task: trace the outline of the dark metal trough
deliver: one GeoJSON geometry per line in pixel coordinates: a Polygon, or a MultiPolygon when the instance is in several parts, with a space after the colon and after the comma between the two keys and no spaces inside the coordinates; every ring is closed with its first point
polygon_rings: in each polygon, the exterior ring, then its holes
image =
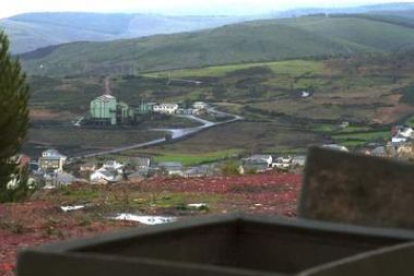
{"type": "Polygon", "coordinates": [[[158,226],[138,228],[124,232],[89,239],[66,242],[38,247],[21,252],[18,259],[18,276],[188,276],[265,276],[300,275],[337,276],[348,275],[355,276],[414,275],[414,246],[410,245],[414,238],[413,231],[362,227],[313,221],[303,219],[291,220],[274,218],[232,215],[217,217],[207,217],[158,226]]]}

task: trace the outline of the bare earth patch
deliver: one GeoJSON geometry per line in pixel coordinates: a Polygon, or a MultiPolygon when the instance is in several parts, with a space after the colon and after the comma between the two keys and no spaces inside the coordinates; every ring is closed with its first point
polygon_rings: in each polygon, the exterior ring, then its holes
{"type": "Polygon", "coordinates": [[[379,108],[373,117],[373,121],[380,124],[388,124],[396,121],[400,119],[413,113],[414,111],[414,110],[413,106],[407,104],[399,103],[399,101],[402,95],[391,95],[387,97],[389,100],[390,104],[391,104],[395,105],[391,107],[387,107],[379,108]]]}
{"type": "Polygon", "coordinates": [[[66,120],[72,120],[77,116],[75,116],[71,113],[67,111],[59,111],[48,109],[30,109],[30,111],[29,115],[32,120],[59,120],[57,121],[66,120]]]}

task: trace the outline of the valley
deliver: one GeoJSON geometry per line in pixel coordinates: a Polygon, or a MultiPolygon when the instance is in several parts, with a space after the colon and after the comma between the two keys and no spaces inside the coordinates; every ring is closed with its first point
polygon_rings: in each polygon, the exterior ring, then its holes
{"type": "MultiPolygon", "coordinates": [[[[414,3],[389,3],[356,7],[330,8],[307,8],[242,15],[177,15],[131,12],[127,13],[63,12],[33,12],[0,19],[0,35],[4,29],[10,39],[10,57],[6,54],[8,43],[0,38],[0,65],[18,57],[30,89],[30,99],[24,98],[24,105],[28,105],[30,121],[26,138],[16,139],[11,134],[0,136],[21,144],[17,156],[2,158],[0,196],[0,276],[20,275],[15,259],[20,248],[72,238],[85,237],[127,228],[189,220],[198,217],[242,212],[256,216],[281,216],[290,219],[299,216],[304,205],[300,202],[309,190],[308,183],[318,186],[308,171],[316,157],[307,159],[308,149],[313,146],[374,157],[357,157],[369,161],[376,157],[391,158],[412,163],[414,159],[414,3]]],[[[349,171],[373,184],[339,173],[343,163],[338,161],[338,175],[322,168],[320,178],[332,177],[332,194],[341,193],[337,182],[348,181],[355,186],[349,205],[369,213],[384,203],[374,202],[378,194],[392,201],[401,197],[398,176],[390,189],[384,184],[378,189],[372,171],[353,165],[349,171]]],[[[402,165],[381,160],[384,170],[394,167],[402,171],[401,181],[409,184],[410,164],[402,165]]],[[[296,234],[289,232],[285,238],[295,240],[294,251],[302,246],[296,234]]],[[[14,116],[4,115],[1,122],[6,131],[14,116]]],[[[13,88],[14,72],[9,69],[6,82],[13,88]]],[[[22,111],[22,122],[27,122],[26,109],[14,108],[22,111]]],[[[0,91],[15,91],[0,83],[0,91]]],[[[370,245],[354,242],[353,249],[370,245]]],[[[315,238],[322,247],[334,247],[315,238]]],[[[245,273],[230,267],[229,273],[245,273]]],[[[1,102],[6,108],[9,97],[1,102]]],[[[333,199],[334,204],[342,205],[341,201],[333,199]]],[[[328,255],[325,248],[317,252],[328,255]]],[[[289,244],[281,240],[285,250],[289,244]]],[[[341,239],[341,247],[348,242],[341,239]]]]}
{"type": "MultiPolygon", "coordinates": [[[[190,154],[196,152],[200,154],[229,149],[245,152],[304,152],[309,145],[336,143],[354,147],[372,141],[382,142],[389,138],[389,130],[392,124],[402,123],[414,113],[414,108],[409,98],[414,69],[410,62],[411,56],[379,55],[374,57],[364,56],[348,58],[333,58],[325,60],[296,60],[217,66],[195,69],[176,70],[136,75],[111,75],[111,83],[113,95],[133,105],[139,105],[142,101],[149,102],[157,101],[182,103],[198,101],[210,102],[219,109],[243,116],[245,120],[235,124],[205,131],[177,144],[157,146],[149,151],[156,154],[166,151],[178,154],[190,154]],[[346,129],[339,128],[344,121],[351,125],[346,129]]],[[[56,118],[48,118],[51,126],[55,120],[68,124],[68,118],[77,118],[89,113],[89,101],[103,92],[103,77],[90,75],[85,77],[58,78],[34,76],[30,78],[33,90],[31,104],[34,110],[49,110],[56,118]],[[48,95],[60,95],[55,98],[48,95]]],[[[154,138],[158,134],[145,131],[160,124],[155,121],[142,120],[136,127],[124,129],[120,128],[101,130],[102,135],[95,135],[96,130],[78,129],[72,126],[65,128],[65,132],[59,131],[58,127],[32,128],[29,138],[29,143],[42,140],[41,136],[47,137],[48,143],[70,154],[71,148],[64,149],[66,145],[83,148],[108,149],[142,142],[154,138]],[[61,132],[67,139],[59,138],[61,132]],[[71,139],[71,131],[77,138],[71,139]]],[[[163,126],[178,126],[177,118],[166,118],[163,126]]],[[[44,118],[33,121],[41,125],[44,118]]],[[[141,151],[131,151],[137,154],[141,151]]]]}
{"type": "MultiPolygon", "coordinates": [[[[32,89],[31,108],[36,112],[52,113],[54,117],[49,120],[33,118],[33,125],[25,148],[29,152],[38,152],[50,146],[56,147],[69,155],[116,148],[161,138],[161,134],[146,131],[160,126],[160,122],[143,117],[134,128],[119,128],[99,130],[102,134],[94,135],[95,130],[78,129],[70,123],[88,114],[90,101],[102,94],[104,78],[110,78],[113,95],[134,107],[143,102],[164,102],[177,103],[183,106],[190,102],[203,101],[210,103],[217,109],[242,116],[245,120],[235,124],[205,131],[174,144],[158,145],[149,151],[157,156],[166,152],[183,155],[196,153],[202,155],[229,149],[241,152],[305,152],[310,145],[337,143],[355,148],[370,142],[382,143],[388,140],[391,126],[409,122],[414,113],[413,84],[414,37],[410,23],[414,17],[410,10],[398,17],[392,11],[368,14],[316,15],[288,18],[250,21],[202,31],[105,42],[78,42],[40,49],[21,56],[32,89]],[[66,126],[64,133],[55,125],[55,120],[66,126]],[[339,127],[344,123],[350,125],[345,129],[339,127]]],[[[181,119],[165,117],[161,124],[164,128],[186,125],[181,119]]],[[[149,152],[143,149],[131,153],[149,152]]]]}

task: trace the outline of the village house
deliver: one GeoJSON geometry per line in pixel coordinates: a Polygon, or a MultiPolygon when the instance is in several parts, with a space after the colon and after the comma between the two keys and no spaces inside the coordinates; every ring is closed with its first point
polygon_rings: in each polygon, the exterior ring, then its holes
{"type": "Polygon", "coordinates": [[[124,166],[123,164],[118,162],[119,161],[113,160],[108,160],[110,161],[106,161],[103,165],[103,168],[109,170],[117,170],[115,171],[121,170],[124,166]]]}
{"type": "Polygon", "coordinates": [[[393,137],[391,138],[391,142],[393,145],[397,145],[402,144],[407,142],[407,138],[398,136],[393,137]]]}
{"type": "Polygon", "coordinates": [[[391,131],[392,136],[395,137],[413,138],[414,136],[414,131],[411,127],[405,126],[394,126],[391,131]]]}
{"type": "Polygon", "coordinates": [[[271,166],[273,162],[273,159],[271,155],[252,155],[252,156],[245,158],[242,159],[242,164],[241,168],[238,168],[242,171],[249,171],[251,170],[257,172],[262,172],[268,170],[271,166]]]}
{"type": "Polygon", "coordinates": [[[39,167],[39,168],[44,170],[46,171],[50,170],[59,171],[59,172],[63,171],[63,165],[65,164],[67,157],[64,155],[60,154],[57,150],[53,149],[49,149],[45,151],[44,151],[38,161],[39,167]]]}
{"type": "Polygon", "coordinates": [[[270,155],[262,155],[256,154],[258,155],[253,155],[249,157],[245,158],[242,159],[242,163],[245,164],[265,164],[269,167],[270,167],[273,161],[273,157],[270,155]]]}
{"type": "Polygon", "coordinates": [[[147,168],[151,166],[151,158],[145,157],[133,157],[128,160],[128,165],[129,167],[138,168],[147,168]]]}
{"type": "Polygon", "coordinates": [[[125,174],[125,168],[124,164],[117,162],[119,161],[113,160],[109,160],[104,163],[102,167],[94,171],[90,176],[90,180],[93,182],[100,182],[104,183],[111,182],[115,182],[121,180],[125,174]]]}
{"type": "Polygon", "coordinates": [[[181,162],[160,162],[159,161],[158,166],[167,176],[180,176],[184,177],[185,176],[185,172],[183,166],[181,162]]]}
{"type": "Polygon", "coordinates": [[[163,103],[159,105],[154,105],[153,108],[153,112],[159,113],[170,114],[175,114],[178,109],[178,104],[168,103],[163,103]]]}
{"type": "Polygon", "coordinates": [[[101,168],[97,170],[90,175],[90,180],[93,182],[105,183],[109,182],[113,182],[121,180],[121,178],[117,173],[116,171],[111,171],[107,169],[103,168],[101,168]]]}
{"type": "Polygon", "coordinates": [[[194,103],[193,106],[194,109],[205,109],[209,107],[210,106],[206,103],[201,101],[198,101],[194,103]]]}
{"type": "Polygon", "coordinates": [[[76,179],[72,174],[62,171],[55,171],[53,172],[48,172],[44,173],[41,179],[44,183],[44,189],[53,189],[57,187],[69,185],[73,183],[76,179]]]}
{"type": "MultiPolygon", "coordinates": [[[[193,109],[192,113],[194,113],[192,114],[198,116],[207,115],[209,113],[207,109],[203,108],[201,109],[193,109]]],[[[218,114],[213,113],[214,114],[215,114],[216,117],[217,115],[218,114]]]]}
{"type": "Polygon", "coordinates": [[[322,145],[321,148],[323,148],[333,150],[345,152],[349,152],[349,149],[346,147],[342,145],[334,144],[325,144],[327,145],[322,145]]]}
{"type": "Polygon", "coordinates": [[[188,178],[203,177],[210,176],[214,175],[214,170],[211,166],[207,165],[203,166],[199,166],[190,168],[185,171],[185,176],[188,178]]]}
{"type": "Polygon", "coordinates": [[[413,139],[414,137],[414,131],[411,127],[403,126],[393,126],[391,130],[391,134],[392,138],[391,137],[391,142],[394,146],[398,146],[407,142],[413,139]]]}
{"type": "Polygon", "coordinates": [[[282,157],[277,157],[271,165],[272,168],[285,169],[289,169],[291,166],[292,161],[292,157],[288,156],[280,156],[282,157]]]}
{"type": "Polygon", "coordinates": [[[92,163],[87,163],[80,165],[80,169],[79,167],[80,172],[91,172],[96,170],[96,164],[92,163]]]}

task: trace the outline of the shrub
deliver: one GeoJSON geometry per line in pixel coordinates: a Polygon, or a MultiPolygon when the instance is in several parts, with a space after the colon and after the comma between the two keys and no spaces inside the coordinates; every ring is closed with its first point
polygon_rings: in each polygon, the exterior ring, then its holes
{"type": "Polygon", "coordinates": [[[222,165],[221,170],[222,175],[228,176],[231,175],[239,175],[239,165],[237,162],[233,161],[227,161],[222,165]]]}

